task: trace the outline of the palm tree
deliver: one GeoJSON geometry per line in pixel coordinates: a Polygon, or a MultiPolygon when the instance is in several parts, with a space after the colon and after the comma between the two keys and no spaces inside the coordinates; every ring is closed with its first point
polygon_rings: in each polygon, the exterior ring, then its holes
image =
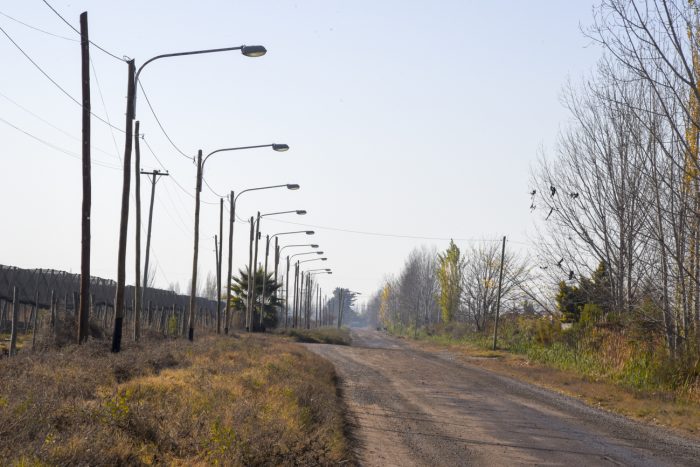
{"type": "MultiPolygon", "coordinates": [[[[283,302],[283,298],[277,298],[275,293],[283,284],[275,281],[272,273],[267,274],[267,279],[263,281],[264,269],[260,268],[256,271],[255,284],[255,292],[256,302],[253,307],[253,330],[259,330],[261,301],[263,294],[263,282],[265,282],[265,302],[263,308],[264,312],[263,321],[263,330],[276,327],[277,323],[277,310],[282,308],[283,302]]],[[[248,289],[249,275],[247,266],[245,270],[239,269],[238,276],[234,276],[231,285],[231,309],[243,312],[246,309],[248,301],[248,289]]]]}

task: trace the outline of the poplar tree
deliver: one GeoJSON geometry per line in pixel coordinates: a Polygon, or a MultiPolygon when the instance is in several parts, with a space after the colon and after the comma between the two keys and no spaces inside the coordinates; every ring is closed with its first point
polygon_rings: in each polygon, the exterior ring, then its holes
{"type": "Polygon", "coordinates": [[[446,251],[438,255],[438,280],[440,287],[439,305],[441,310],[442,318],[445,323],[451,322],[455,317],[460,301],[463,270],[464,263],[462,258],[460,250],[456,245],[453,240],[450,240],[450,244],[446,251]]]}

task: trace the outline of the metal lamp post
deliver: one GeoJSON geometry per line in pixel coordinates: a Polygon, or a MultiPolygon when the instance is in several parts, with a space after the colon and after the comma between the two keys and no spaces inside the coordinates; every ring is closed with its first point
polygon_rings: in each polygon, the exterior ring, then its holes
{"type": "MultiPolygon", "coordinates": [[[[310,231],[300,230],[298,231],[294,231],[282,232],[266,236],[266,242],[265,257],[263,281],[263,285],[261,297],[261,306],[260,325],[262,330],[264,313],[265,295],[267,280],[268,261],[270,242],[275,237],[275,283],[277,277],[278,249],[277,240],[279,236],[286,235],[306,233],[308,236],[310,231]]],[[[299,214],[300,210],[296,213],[299,214]]]]}
{"type": "Polygon", "coordinates": [[[282,184],[276,185],[259,187],[244,189],[234,196],[234,191],[231,191],[230,196],[229,240],[228,241],[228,254],[227,295],[224,320],[224,333],[228,334],[230,318],[231,285],[232,275],[233,243],[233,238],[237,199],[243,194],[247,192],[286,187],[289,190],[297,190],[301,187],[297,184],[282,184]]]}
{"type": "MultiPolygon", "coordinates": [[[[136,117],[136,100],[138,79],[145,66],[154,61],[165,58],[240,50],[243,55],[250,57],[259,57],[265,55],[266,49],[262,46],[243,46],[199,50],[164,54],[153,57],[145,62],[135,72],[135,61],[131,59],[127,61],[128,69],[127,104],[126,114],[123,181],[122,189],[118,253],[117,280],[115,303],[115,316],[111,350],[116,353],[120,351],[121,345],[124,304],[125,271],[128,225],[131,158],[133,136],[133,122],[136,117]]],[[[136,222],[136,287],[137,313],[140,300],[140,215],[140,188],[136,194],[137,217],[136,222]]],[[[140,176],[140,167],[137,163],[135,169],[136,177],[140,176]]],[[[135,338],[138,338],[138,329],[135,329],[135,338]]]]}
{"type": "MultiPolygon", "coordinates": [[[[256,278],[258,251],[258,242],[260,234],[260,225],[262,218],[270,216],[294,213],[298,215],[306,215],[306,210],[290,210],[288,211],[282,211],[263,214],[257,213],[257,217],[254,222],[255,228],[255,234],[250,240],[255,242],[254,253],[253,257],[251,258],[252,262],[249,266],[249,276],[248,285],[249,289],[248,298],[248,310],[246,323],[249,332],[252,332],[253,328],[253,323],[254,305],[256,301],[256,278]]],[[[313,235],[315,231],[303,231],[308,235],[313,235]]],[[[261,315],[263,312],[262,307],[261,309],[261,315]]]]}
{"type": "Polygon", "coordinates": [[[269,147],[278,152],[284,152],[288,150],[289,146],[285,144],[278,144],[271,144],[248,146],[217,149],[208,154],[203,160],[202,155],[202,150],[198,150],[197,165],[197,176],[196,181],[195,204],[194,243],[193,264],[190,300],[189,327],[188,339],[192,342],[194,338],[194,327],[196,300],[197,271],[198,255],[199,229],[200,195],[201,191],[204,166],[206,162],[212,155],[223,152],[252,149],[269,147]]]}
{"type": "MultiPolygon", "coordinates": [[[[308,330],[310,323],[310,319],[308,315],[308,299],[309,276],[307,271],[306,279],[307,299],[303,307],[307,309],[306,318],[306,326],[308,330]]],[[[304,287],[304,272],[301,272],[301,279],[299,282],[299,294],[300,300],[299,299],[300,310],[302,307],[302,300],[304,297],[303,293],[304,287]]],[[[301,261],[297,261],[297,271],[299,271],[300,265],[307,262],[320,261],[327,261],[327,257],[321,257],[323,258],[318,258],[301,261]]]]}

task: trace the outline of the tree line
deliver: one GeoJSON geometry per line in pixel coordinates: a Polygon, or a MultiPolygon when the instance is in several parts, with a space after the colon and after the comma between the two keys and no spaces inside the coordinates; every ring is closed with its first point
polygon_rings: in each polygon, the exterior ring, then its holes
{"type": "MultiPolygon", "coordinates": [[[[583,32],[605,52],[590,76],[564,87],[562,98],[571,122],[562,130],[551,153],[542,153],[532,168],[529,206],[539,230],[533,246],[526,254],[516,254],[509,247],[503,261],[504,273],[501,296],[505,313],[530,313],[554,316],[565,323],[588,319],[642,326],[659,339],[671,358],[697,354],[700,341],[700,17],[696,1],[636,0],[603,0],[594,8],[594,23],[583,32]]],[[[484,333],[494,323],[498,272],[501,263],[499,242],[483,242],[461,249],[453,242],[441,253],[422,247],[411,252],[398,276],[388,278],[369,302],[369,310],[379,324],[420,327],[436,323],[463,322],[484,333]]]]}

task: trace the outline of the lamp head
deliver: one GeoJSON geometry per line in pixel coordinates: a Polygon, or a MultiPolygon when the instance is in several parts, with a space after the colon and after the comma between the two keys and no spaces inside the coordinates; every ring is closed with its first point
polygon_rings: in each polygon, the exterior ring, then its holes
{"type": "Polygon", "coordinates": [[[325,257],[320,259],[323,261],[326,261],[328,259],[325,257]]]}
{"type": "Polygon", "coordinates": [[[313,235],[316,233],[313,231],[306,231],[306,234],[309,235],[313,235]]]}
{"type": "Polygon", "coordinates": [[[305,210],[297,210],[296,213],[298,215],[304,215],[308,212],[305,210]]]}
{"type": "Polygon", "coordinates": [[[278,152],[284,152],[288,150],[289,150],[289,146],[286,144],[272,144],[273,151],[274,150],[278,152]]]}
{"type": "Polygon", "coordinates": [[[333,274],[333,272],[331,271],[329,271],[328,274],[333,274]]]}
{"type": "Polygon", "coordinates": [[[287,184],[287,189],[292,190],[297,190],[301,187],[297,184],[287,184]]]}
{"type": "Polygon", "coordinates": [[[319,255],[321,255],[325,253],[323,251],[319,251],[315,253],[319,255]]]}
{"type": "Polygon", "coordinates": [[[311,244],[310,247],[313,248],[317,248],[320,246],[317,244],[311,244]]]}
{"type": "Polygon", "coordinates": [[[267,51],[265,47],[258,45],[251,46],[243,46],[241,49],[242,54],[248,57],[259,57],[265,55],[267,51]]]}

